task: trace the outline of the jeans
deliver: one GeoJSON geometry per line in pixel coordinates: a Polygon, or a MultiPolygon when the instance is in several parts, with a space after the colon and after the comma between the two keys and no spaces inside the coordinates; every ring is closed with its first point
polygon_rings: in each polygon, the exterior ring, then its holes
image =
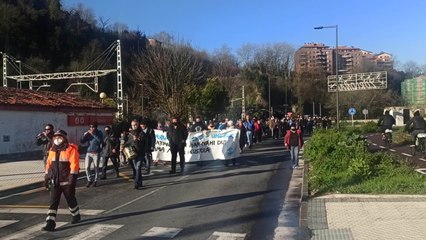
{"type": "Polygon", "coordinates": [[[108,159],[111,159],[111,161],[113,164],[115,170],[118,175],[119,171],[119,163],[117,162],[117,158],[114,156],[111,156],[107,157],[102,157],[102,174],[105,178],[106,174],[108,162],[108,159]]]}
{"type": "Polygon", "coordinates": [[[290,146],[290,153],[293,166],[299,166],[298,160],[299,152],[299,146],[290,146]]]}
{"type": "Polygon", "coordinates": [[[134,170],[134,182],[135,186],[142,186],[142,162],[144,158],[144,156],[142,155],[138,155],[135,159],[131,160],[133,162],[134,170]]]}
{"type": "Polygon", "coordinates": [[[99,153],[89,153],[89,151],[86,155],[85,160],[85,168],[87,180],[88,182],[92,182],[90,171],[91,171],[91,166],[92,162],[93,162],[95,173],[94,182],[98,182],[97,181],[99,178],[99,157],[99,153]]]}
{"type": "Polygon", "coordinates": [[[152,153],[150,152],[146,152],[145,155],[144,160],[145,166],[147,169],[149,171],[151,167],[152,161],[152,153]]]}
{"type": "Polygon", "coordinates": [[[248,131],[246,132],[247,138],[247,144],[250,148],[253,142],[253,131],[246,130],[248,131]]]}

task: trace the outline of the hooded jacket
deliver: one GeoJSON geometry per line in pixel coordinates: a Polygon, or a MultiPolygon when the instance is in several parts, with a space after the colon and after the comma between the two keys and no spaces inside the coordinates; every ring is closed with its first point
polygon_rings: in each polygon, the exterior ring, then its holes
{"type": "Polygon", "coordinates": [[[74,144],[68,144],[61,150],[55,150],[55,146],[50,149],[46,163],[46,167],[45,172],[50,179],[54,180],[55,184],[58,184],[62,186],[70,184],[69,179],[69,175],[73,174],[77,175],[79,171],[79,163],[80,155],[78,151],[78,146],[74,144]]]}

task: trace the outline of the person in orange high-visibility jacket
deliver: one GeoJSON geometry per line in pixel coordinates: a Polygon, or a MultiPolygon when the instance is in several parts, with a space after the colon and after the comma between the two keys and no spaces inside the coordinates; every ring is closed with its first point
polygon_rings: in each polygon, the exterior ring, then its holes
{"type": "Polygon", "coordinates": [[[54,231],[56,226],[56,221],[57,211],[62,193],[63,193],[69,207],[69,209],[72,215],[72,224],[79,222],[81,218],[77,201],[75,196],[75,192],[77,177],[79,170],[79,157],[78,146],[68,142],[66,132],[62,130],[59,130],[53,134],[53,144],[49,152],[46,163],[44,186],[50,191],[50,206],[47,215],[46,224],[41,230],[48,231],[54,231]]]}

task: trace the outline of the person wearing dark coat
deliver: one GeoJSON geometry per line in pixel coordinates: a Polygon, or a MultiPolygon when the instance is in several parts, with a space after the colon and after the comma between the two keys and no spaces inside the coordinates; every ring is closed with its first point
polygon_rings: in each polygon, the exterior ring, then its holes
{"type": "Polygon", "coordinates": [[[46,124],[45,127],[44,131],[40,133],[36,136],[36,145],[39,146],[43,145],[43,160],[44,166],[46,166],[46,162],[48,155],[49,151],[53,144],[53,140],[52,140],[54,132],[54,128],[52,124],[46,124]]]}
{"type": "Polygon", "coordinates": [[[188,136],[188,131],[186,127],[180,122],[178,117],[174,117],[172,120],[172,123],[167,132],[167,138],[169,141],[170,148],[172,157],[171,162],[172,160],[172,166],[170,172],[171,173],[176,173],[177,155],[179,152],[181,174],[182,173],[183,173],[185,165],[185,154],[184,149],[186,145],[186,140],[188,136]]]}
{"type": "Polygon", "coordinates": [[[113,164],[114,169],[116,173],[116,177],[119,177],[119,164],[117,160],[119,151],[119,146],[120,144],[117,138],[113,134],[110,126],[106,126],[104,130],[105,130],[105,136],[102,143],[102,148],[101,152],[103,165],[102,163],[102,174],[101,179],[106,179],[106,174],[108,163],[109,158],[113,164]]]}
{"type": "Polygon", "coordinates": [[[148,126],[148,122],[146,120],[142,120],[140,124],[141,130],[141,139],[145,144],[144,150],[145,154],[144,160],[146,168],[148,174],[150,173],[152,162],[152,152],[153,152],[155,148],[156,138],[154,129],[148,126]]]}
{"type": "Polygon", "coordinates": [[[145,153],[145,147],[146,143],[141,135],[142,130],[139,126],[139,122],[136,120],[132,120],[131,125],[131,130],[129,131],[129,135],[126,145],[125,143],[125,147],[128,147],[133,148],[136,153],[136,155],[133,159],[129,159],[132,163],[133,176],[134,180],[134,188],[137,189],[143,187],[142,172],[142,162],[144,161],[145,153]]]}
{"type": "Polygon", "coordinates": [[[195,119],[195,123],[191,126],[190,131],[191,132],[200,132],[206,130],[207,130],[207,126],[203,123],[200,116],[197,116],[195,119]]]}
{"type": "Polygon", "coordinates": [[[421,115],[419,110],[416,110],[414,113],[414,117],[407,122],[405,126],[405,130],[408,131],[411,129],[412,130],[411,133],[414,144],[415,143],[417,135],[417,134],[421,133],[425,133],[426,127],[426,122],[422,116],[421,115]]]}

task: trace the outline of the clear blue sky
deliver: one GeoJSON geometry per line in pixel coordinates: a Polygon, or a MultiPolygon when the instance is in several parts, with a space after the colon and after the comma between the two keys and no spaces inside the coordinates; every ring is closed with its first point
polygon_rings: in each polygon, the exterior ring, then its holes
{"type": "Polygon", "coordinates": [[[308,42],[320,42],[335,47],[335,29],[313,30],[315,26],[339,25],[339,45],[352,46],[378,53],[382,51],[393,54],[397,63],[402,64],[410,60],[416,61],[420,66],[426,64],[426,16],[424,12],[426,8],[426,1],[422,0],[124,0],[61,0],[65,8],[73,7],[80,3],[93,10],[96,16],[110,19],[110,23],[118,22],[126,24],[132,31],[138,29],[148,36],[163,31],[167,32],[178,39],[182,39],[191,43],[193,47],[211,52],[225,45],[234,50],[247,43],[256,44],[285,42],[297,48],[308,42]]]}

